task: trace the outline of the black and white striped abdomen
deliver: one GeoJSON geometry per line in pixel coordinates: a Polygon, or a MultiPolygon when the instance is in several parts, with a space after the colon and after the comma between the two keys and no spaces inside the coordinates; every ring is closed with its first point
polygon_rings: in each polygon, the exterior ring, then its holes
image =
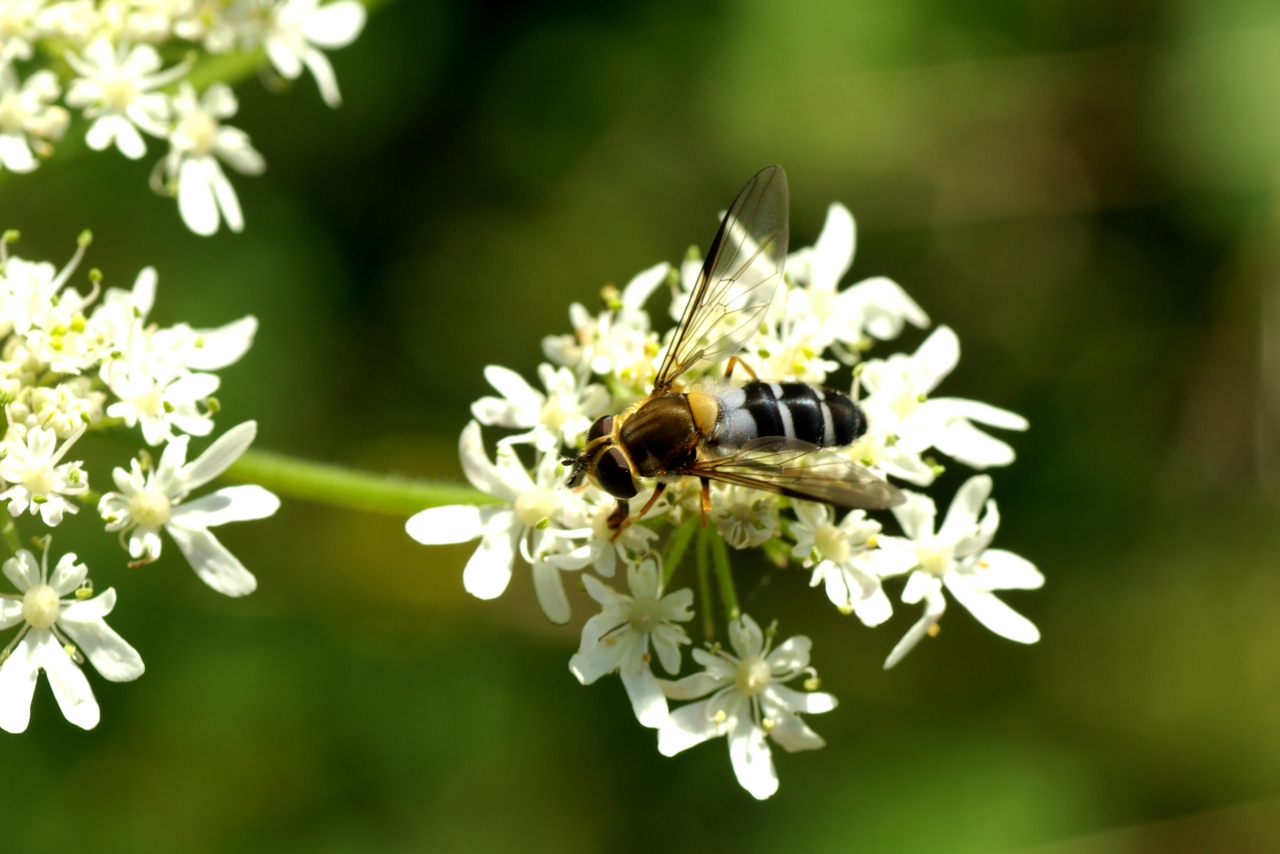
{"type": "Polygon", "coordinates": [[[756,380],[718,395],[719,410],[715,431],[709,439],[712,445],[737,447],[760,437],[782,437],[798,439],[824,448],[849,445],[866,432],[866,419],[859,407],[846,395],[838,391],[797,382],[773,383],[756,380]]]}

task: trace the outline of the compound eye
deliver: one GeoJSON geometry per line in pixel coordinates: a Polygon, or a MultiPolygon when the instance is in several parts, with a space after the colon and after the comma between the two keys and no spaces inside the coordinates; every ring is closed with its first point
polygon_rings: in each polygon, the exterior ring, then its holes
{"type": "Polygon", "coordinates": [[[590,428],[587,435],[587,443],[607,435],[612,435],[614,418],[611,414],[610,416],[604,416],[595,421],[590,428]]]}
{"type": "Polygon", "coordinates": [[[596,459],[595,474],[599,484],[605,491],[617,498],[626,499],[634,497],[638,492],[625,456],[620,449],[614,447],[607,450],[596,459]]]}

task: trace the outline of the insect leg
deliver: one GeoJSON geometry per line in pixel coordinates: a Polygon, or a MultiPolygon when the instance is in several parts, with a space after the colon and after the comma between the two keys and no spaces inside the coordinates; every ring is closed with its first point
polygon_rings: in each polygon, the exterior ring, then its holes
{"type": "Polygon", "coordinates": [[[704,477],[699,479],[701,480],[701,525],[704,529],[708,524],[708,515],[711,511],[712,506],[710,488],[710,480],[704,477]]]}
{"type": "Polygon", "coordinates": [[[619,500],[617,509],[608,521],[609,526],[617,528],[610,539],[615,542],[623,529],[630,524],[639,520],[645,516],[657,501],[665,490],[667,483],[660,481],[656,484],[652,494],[639,513],[633,516],[627,516],[629,505],[627,501],[619,500]]]}
{"type": "Polygon", "coordinates": [[[728,360],[725,376],[725,380],[730,377],[735,367],[739,365],[748,373],[752,380],[758,380],[759,378],[755,370],[750,367],[747,363],[735,355],[728,360]]]}

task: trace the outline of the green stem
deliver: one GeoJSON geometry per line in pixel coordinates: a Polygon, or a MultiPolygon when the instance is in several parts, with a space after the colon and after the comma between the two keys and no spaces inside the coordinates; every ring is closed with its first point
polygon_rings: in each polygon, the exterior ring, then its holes
{"type": "Polygon", "coordinates": [[[269,452],[249,450],[224,472],[224,478],[235,482],[260,484],[282,495],[348,509],[407,516],[425,508],[456,504],[483,504],[496,502],[494,497],[481,492],[466,484],[428,481],[373,474],[330,464],[311,462],[269,452]]]}
{"type": "Polygon", "coordinates": [[[15,523],[6,506],[0,505],[0,537],[9,555],[14,557],[21,546],[21,542],[16,527],[15,523]]]}
{"type": "Polygon", "coordinates": [[[709,565],[709,557],[710,545],[707,528],[700,528],[696,550],[696,569],[700,607],[703,623],[704,640],[709,643],[714,640],[715,632],[715,626],[712,607],[709,565]]]}
{"type": "Polygon", "coordinates": [[[689,518],[674,531],[670,535],[663,559],[663,590],[667,588],[697,529],[698,517],[691,514],[689,518]]]}
{"type": "Polygon", "coordinates": [[[730,564],[727,545],[723,537],[717,532],[710,538],[712,554],[715,566],[718,587],[725,610],[726,620],[731,623],[739,619],[741,614],[730,564]]]}

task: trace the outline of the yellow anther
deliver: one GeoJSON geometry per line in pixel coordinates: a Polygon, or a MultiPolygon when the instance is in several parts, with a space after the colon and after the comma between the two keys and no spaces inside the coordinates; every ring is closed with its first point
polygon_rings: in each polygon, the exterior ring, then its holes
{"type": "Polygon", "coordinates": [[[761,720],[761,728],[763,732],[767,734],[775,727],[777,722],[770,718],[765,718],[761,720]]]}
{"type": "Polygon", "coordinates": [[[865,543],[867,548],[873,549],[878,547],[878,537],[873,534],[868,537],[865,543]]]}
{"type": "Polygon", "coordinates": [[[816,691],[820,686],[820,680],[816,675],[805,680],[803,684],[804,689],[808,691],[816,691]]]}
{"type": "Polygon", "coordinates": [[[940,632],[940,623],[933,623],[927,630],[927,634],[931,637],[937,637],[940,632]]]}
{"type": "Polygon", "coordinates": [[[723,723],[727,720],[727,716],[726,712],[722,709],[717,711],[713,718],[716,723],[723,723]]]}

